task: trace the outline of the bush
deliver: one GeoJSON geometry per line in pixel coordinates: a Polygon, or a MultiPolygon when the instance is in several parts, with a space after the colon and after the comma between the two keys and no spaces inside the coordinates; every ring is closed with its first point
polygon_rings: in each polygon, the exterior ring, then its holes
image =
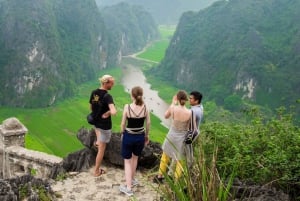
{"type": "Polygon", "coordinates": [[[300,168],[300,132],[299,127],[293,124],[293,115],[286,113],[286,108],[278,108],[276,117],[268,120],[262,117],[259,112],[254,110],[250,112],[252,119],[248,125],[231,125],[214,122],[202,124],[202,135],[203,147],[208,154],[213,155],[215,145],[218,145],[218,156],[217,167],[220,173],[226,170],[234,169],[237,165],[236,176],[242,180],[249,180],[261,184],[272,183],[274,186],[279,187],[289,193],[293,193],[293,188],[299,188],[300,168]]]}

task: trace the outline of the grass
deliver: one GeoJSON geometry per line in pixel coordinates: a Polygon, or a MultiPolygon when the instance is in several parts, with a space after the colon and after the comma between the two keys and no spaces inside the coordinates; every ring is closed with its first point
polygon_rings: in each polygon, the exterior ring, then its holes
{"type": "Polygon", "coordinates": [[[231,195],[230,194],[230,189],[232,185],[233,179],[235,175],[235,170],[232,171],[227,180],[227,184],[222,181],[226,180],[220,176],[218,172],[216,163],[217,159],[217,147],[212,155],[206,154],[200,142],[204,142],[201,138],[194,147],[194,152],[196,160],[189,167],[186,161],[182,162],[183,169],[183,173],[181,177],[175,182],[173,181],[175,180],[174,175],[165,174],[164,184],[157,187],[152,187],[162,196],[163,200],[173,200],[192,201],[196,200],[207,201],[227,201],[231,195]]]}

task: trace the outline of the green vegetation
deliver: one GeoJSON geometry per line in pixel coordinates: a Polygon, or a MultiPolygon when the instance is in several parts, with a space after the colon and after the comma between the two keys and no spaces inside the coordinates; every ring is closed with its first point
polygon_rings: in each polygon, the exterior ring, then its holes
{"type": "Polygon", "coordinates": [[[53,197],[53,196],[48,193],[44,186],[31,186],[27,184],[26,184],[19,186],[19,200],[26,200],[33,192],[37,193],[38,197],[40,201],[51,201],[53,197]]]}
{"type": "MultiPolygon", "coordinates": [[[[187,12],[182,15],[176,30],[164,58],[159,65],[151,70],[149,74],[151,74],[159,79],[169,81],[170,85],[190,91],[196,88],[205,93],[206,100],[213,101],[218,105],[223,106],[233,112],[244,108],[244,103],[240,104],[238,98],[231,95],[236,95],[246,101],[275,111],[275,109],[283,105],[288,106],[295,105],[300,93],[299,48],[299,34],[300,26],[298,16],[300,5],[300,1],[292,0],[285,3],[280,2],[255,0],[253,1],[218,1],[206,9],[196,12],[187,12]],[[238,103],[240,107],[233,108],[233,103],[238,103]]],[[[297,119],[300,119],[300,108],[296,106],[297,119]]]]}
{"type": "Polygon", "coordinates": [[[230,194],[230,190],[233,180],[235,177],[235,169],[233,169],[227,179],[220,176],[218,171],[216,162],[217,160],[217,151],[211,155],[205,152],[200,143],[195,149],[194,155],[197,159],[189,168],[186,161],[183,161],[183,174],[181,178],[175,183],[173,178],[169,175],[164,175],[166,184],[158,187],[156,189],[161,196],[166,200],[173,200],[192,201],[196,200],[207,201],[225,201],[229,200],[230,194]],[[223,182],[226,180],[226,183],[223,182]],[[211,157],[213,158],[206,158],[211,157]]]}
{"type": "Polygon", "coordinates": [[[159,37],[157,27],[151,15],[141,7],[130,4],[124,3],[121,3],[103,8],[101,11],[108,34],[109,42],[109,46],[107,54],[109,63],[116,63],[119,59],[119,52],[121,51],[123,55],[128,55],[137,52],[149,42],[151,42],[159,37]]]}
{"type": "MultiPolygon", "coordinates": [[[[26,148],[36,150],[63,157],[70,153],[83,148],[76,136],[78,130],[83,126],[89,128],[93,127],[87,123],[86,116],[89,112],[89,105],[88,101],[91,91],[99,86],[98,79],[79,86],[75,97],[71,99],[67,99],[47,108],[28,109],[0,107],[0,118],[3,120],[10,117],[16,117],[29,129],[28,134],[25,136],[26,148]]],[[[110,92],[114,98],[118,112],[117,115],[112,118],[113,124],[112,132],[119,132],[122,112],[124,104],[130,102],[130,95],[124,91],[124,87],[120,85],[121,73],[121,68],[114,68],[105,71],[101,71],[101,75],[106,74],[110,74],[116,77],[116,83],[112,91],[110,92]]],[[[155,116],[151,114],[151,120],[152,122],[150,139],[161,143],[166,133],[166,128],[160,125],[160,120],[155,116]]]]}
{"type": "Polygon", "coordinates": [[[161,39],[154,42],[150,44],[150,45],[145,52],[141,52],[143,53],[137,55],[137,57],[142,58],[153,61],[158,62],[159,62],[164,58],[165,54],[165,52],[175,31],[176,27],[174,26],[165,26],[161,25],[160,27],[159,25],[160,36],[161,34],[161,39]]]}
{"type": "MultiPolygon", "coordinates": [[[[270,113],[268,108],[260,107],[254,107],[244,102],[234,94],[225,95],[221,93],[227,93],[226,80],[232,76],[230,72],[224,71],[224,76],[220,76],[217,80],[224,84],[214,84],[211,88],[199,87],[201,91],[204,90],[204,96],[205,120],[201,126],[201,135],[194,146],[196,160],[191,170],[184,166],[184,175],[178,183],[174,183],[171,179],[167,179],[167,184],[157,189],[166,200],[174,200],[174,196],[183,200],[201,200],[205,201],[228,200],[232,180],[237,177],[243,181],[252,181],[262,185],[267,184],[281,189],[288,194],[295,200],[299,200],[300,196],[298,191],[300,174],[300,128],[294,124],[296,120],[293,112],[296,108],[278,108],[276,114],[270,113]],[[233,113],[225,109],[235,109],[235,105],[241,106],[242,110],[238,110],[233,113]],[[208,100],[205,94],[211,92],[215,94],[214,98],[208,100]],[[219,106],[220,101],[224,101],[224,108],[219,106]]],[[[99,85],[96,81],[80,85],[75,97],[58,103],[53,106],[42,109],[28,109],[0,108],[0,117],[4,119],[15,115],[30,130],[26,138],[26,147],[62,156],[83,147],[76,138],[76,132],[81,126],[90,127],[87,123],[85,118],[89,111],[88,104],[88,98],[91,91],[99,85]]],[[[151,63],[136,61],[146,73],[147,79],[154,89],[158,90],[161,97],[168,102],[171,102],[172,95],[181,87],[189,92],[189,87],[170,83],[170,79],[164,79],[150,72],[156,67],[151,63]]],[[[113,131],[118,132],[122,109],[124,104],[130,102],[130,97],[119,83],[122,73],[120,67],[102,71],[101,74],[111,74],[116,77],[117,82],[111,93],[114,98],[119,113],[113,119],[113,131]]],[[[152,115],[151,140],[160,142],[164,139],[167,129],[161,126],[159,120],[152,115]]],[[[165,47],[153,46],[153,52],[157,51],[157,55],[153,56],[146,51],[144,55],[146,59],[154,59],[159,62],[159,52],[163,56],[165,47]]],[[[267,69],[274,69],[274,65],[268,65],[267,69]]],[[[209,80],[209,76],[201,78],[209,80]]],[[[134,62],[129,59],[124,62],[134,62]]],[[[191,85],[195,88],[199,85],[191,85]]]]}
{"type": "Polygon", "coordinates": [[[194,151],[196,159],[191,167],[187,169],[187,165],[184,161],[183,166],[184,173],[178,182],[174,182],[172,178],[165,174],[166,184],[155,189],[167,200],[176,200],[175,198],[188,201],[197,200],[210,201],[225,200],[230,200],[234,195],[230,190],[232,185],[233,179],[237,178],[241,181],[246,181],[257,184],[271,186],[282,190],[290,195],[291,200],[299,200],[300,196],[298,190],[299,186],[300,168],[300,129],[293,124],[293,115],[286,112],[285,108],[278,108],[277,115],[269,119],[264,119],[259,111],[254,109],[248,112],[250,120],[248,124],[226,124],[218,122],[207,122],[202,125],[201,130],[201,135],[194,144],[194,151]]]}
{"type": "Polygon", "coordinates": [[[138,51],[147,44],[159,36],[156,24],[149,13],[139,7],[129,5],[125,3],[99,10],[94,1],[87,1],[75,0],[71,1],[49,0],[36,2],[32,0],[18,2],[17,0],[0,1],[0,36],[0,61],[0,85],[5,87],[0,88],[0,106],[33,108],[46,107],[56,102],[72,97],[77,93],[77,86],[89,81],[95,79],[100,69],[113,66],[119,61],[119,55],[126,55],[138,51]]]}
{"type": "MultiPolygon", "coordinates": [[[[167,200],[174,200],[175,198],[182,200],[228,200],[230,195],[229,192],[233,179],[238,178],[243,181],[250,181],[263,185],[268,184],[280,189],[287,193],[295,200],[299,200],[300,196],[297,190],[299,188],[300,156],[300,151],[299,147],[300,141],[300,130],[298,126],[294,124],[296,121],[295,113],[289,111],[295,111],[294,107],[288,108],[280,107],[274,115],[267,108],[250,105],[245,102],[241,103],[241,99],[236,95],[230,95],[225,101],[225,108],[236,111],[233,113],[217,105],[215,101],[204,101],[205,120],[201,126],[201,135],[194,146],[195,156],[195,160],[192,169],[188,169],[185,163],[183,178],[178,182],[174,183],[168,176],[166,180],[166,185],[161,186],[156,190],[167,200]]],[[[154,74],[148,73],[154,67],[144,64],[143,69],[148,81],[154,89],[159,91],[159,95],[166,101],[170,103],[172,94],[175,94],[178,89],[167,81],[161,79],[154,74]]]]}

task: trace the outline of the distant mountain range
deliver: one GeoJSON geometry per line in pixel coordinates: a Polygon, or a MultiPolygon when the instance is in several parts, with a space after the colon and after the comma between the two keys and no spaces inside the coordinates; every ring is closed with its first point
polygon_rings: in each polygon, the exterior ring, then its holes
{"type": "Polygon", "coordinates": [[[180,16],[184,13],[182,12],[191,11],[199,11],[199,10],[207,7],[217,0],[150,0],[96,0],[96,4],[97,3],[99,7],[103,7],[117,4],[121,2],[125,2],[132,5],[137,5],[141,6],[148,12],[152,15],[154,19],[157,24],[165,24],[163,25],[170,24],[175,25],[178,23],[180,16]]]}
{"type": "Polygon", "coordinates": [[[295,105],[300,97],[300,46],[300,1],[296,0],[283,1],[273,0],[231,0],[215,2],[212,6],[198,12],[186,12],[181,18],[164,59],[156,70],[157,75],[174,83],[179,87],[191,90],[196,89],[202,91],[207,100],[215,100],[217,104],[226,105],[232,109],[242,109],[241,100],[250,102],[270,108],[295,105]]]}

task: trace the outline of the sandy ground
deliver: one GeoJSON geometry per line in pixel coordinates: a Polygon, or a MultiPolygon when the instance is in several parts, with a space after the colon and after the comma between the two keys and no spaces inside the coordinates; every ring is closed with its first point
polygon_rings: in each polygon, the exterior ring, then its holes
{"type": "Polygon", "coordinates": [[[124,170],[119,168],[106,166],[101,165],[103,169],[105,169],[106,173],[96,178],[93,175],[93,168],[86,172],[75,172],[71,173],[69,177],[62,181],[57,181],[52,184],[52,188],[55,193],[62,197],[57,199],[60,201],[90,201],[94,200],[101,201],[127,201],[131,200],[140,201],[158,201],[160,197],[154,188],[156,186],[152,182],[152,177],[148,176],[147,172],[144,173],[138,170],[136,177],[139,181],[139,185],[133,188],[134,196],[130,197],[119,191],[120,184],[125,184],[124,170]]]}

